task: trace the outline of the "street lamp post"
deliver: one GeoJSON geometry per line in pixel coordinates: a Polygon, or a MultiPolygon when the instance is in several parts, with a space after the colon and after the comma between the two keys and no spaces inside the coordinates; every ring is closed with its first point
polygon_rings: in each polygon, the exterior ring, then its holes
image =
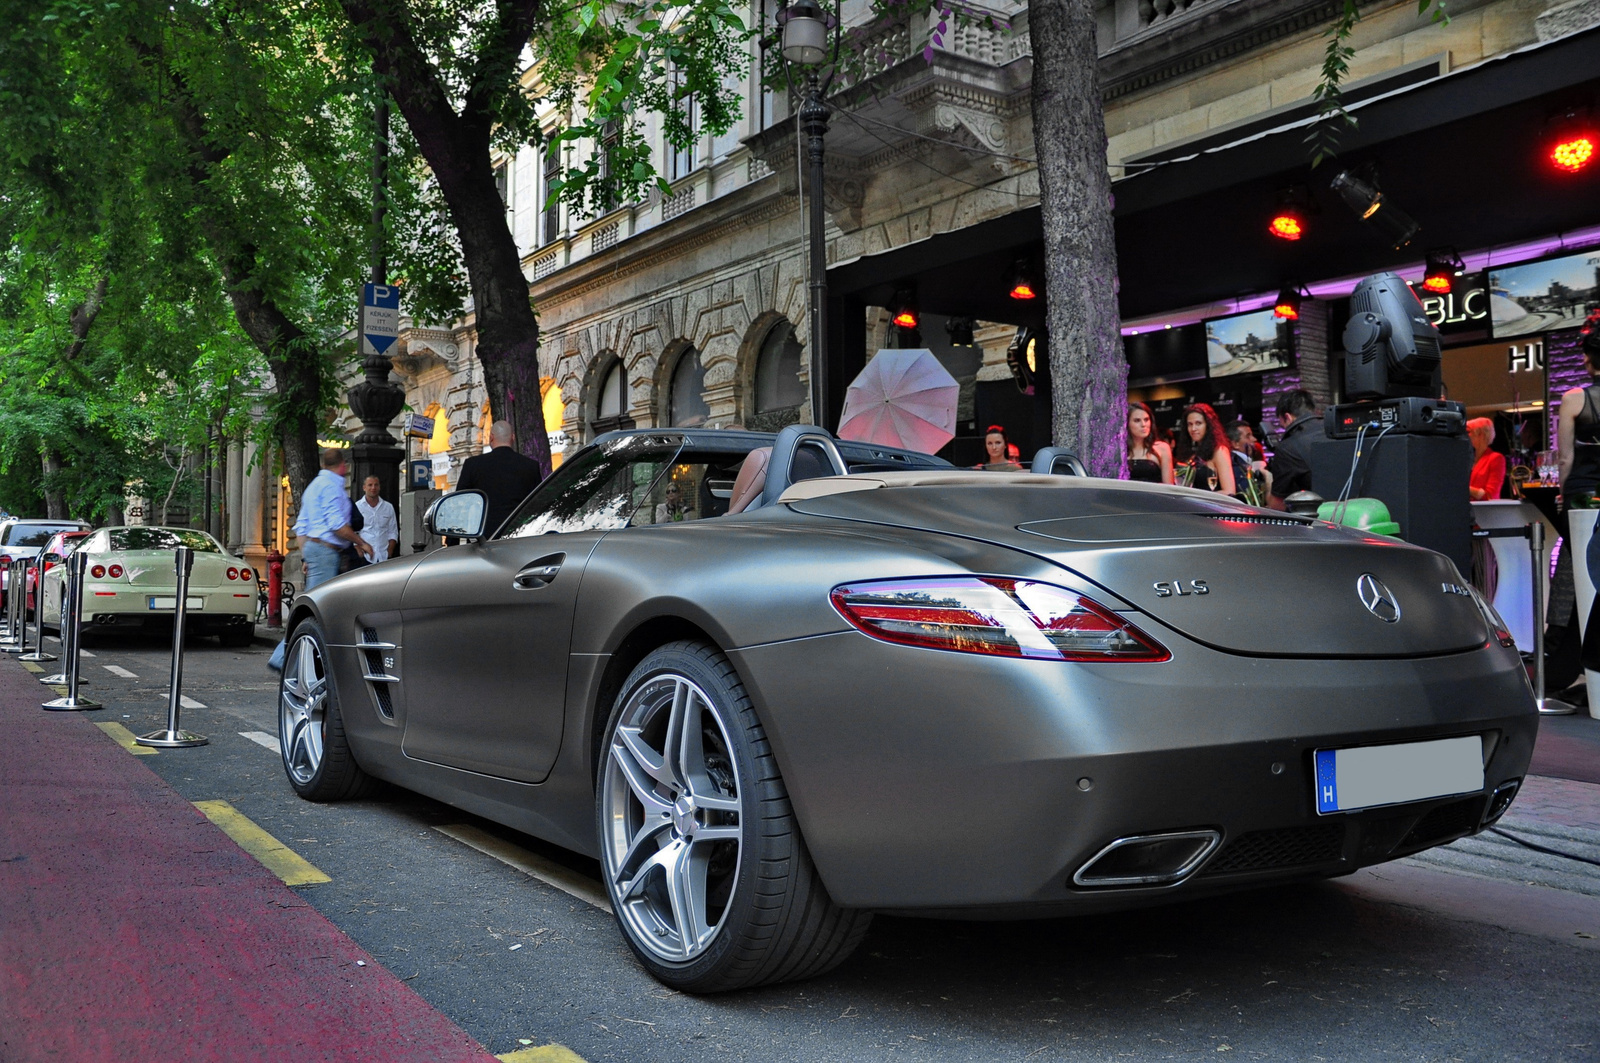
{"type": "MultiPolygon", "coordinates": [[[[786,61],[806,68],[796,126],[806,139],[810,190],[809,211],[809,329],[812,347],[810,382],[813,422],[823,427],[827,412],[827,378],[828,356],[824,170],[824,145],[830,111],[825,99],[833,74],[823,81],[819,68],[830,59],[828,18],[815,0],[798,0],[784,11],[782,26],[782,53],[786,61]]],[[[834,36],[831,60],[837,60],[839,17],[836,2],[833,23],[834,36]]]]}

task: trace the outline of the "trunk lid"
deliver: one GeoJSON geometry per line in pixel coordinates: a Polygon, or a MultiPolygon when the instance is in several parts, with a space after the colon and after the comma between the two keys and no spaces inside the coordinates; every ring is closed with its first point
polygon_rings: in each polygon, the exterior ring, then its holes
{"type": "Polygon", "coordinates": [[[1004,477],[1007,482],[939,484],[930,477],[923,482],[811,498],[791,504],[802,512],[944,532],[1006,545],[1042,557],[1099,584],[1142,612],[1194,640],[1223,651],[1250,656],[1305,657],[1415,657],[1465,651],[1486,643],[1488,627],[1452,562],[1444,556],[1394,540],[1260,510],[1196,491],[1063,477],[1004,477]]]}
{"type": "MultiPolygon", "coordinates": [[[[173,550],[151,550],[147,551],[121,551],[108,556],[124,566],[128,584],[142,588],[176,590],[176,574],[173,550]]],[[[230,560],[226,555],[206,552],[196,552],[190,578],[190,589],[212,589],[227,584],[226,571],[230,566],[230,560]]],[[[232,561],[233,567],[237,567],[237,561],[232,561]]]]}

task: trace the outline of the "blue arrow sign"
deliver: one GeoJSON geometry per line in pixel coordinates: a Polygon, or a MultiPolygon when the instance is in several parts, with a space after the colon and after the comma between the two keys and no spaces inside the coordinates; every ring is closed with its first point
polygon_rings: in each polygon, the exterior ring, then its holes
{"type": "Polygon", "coordinates": [[[397,286],[366,283],[363,288],[360,328],[363,354],[385,354],[398,338],[400,292],[397,286]]]}

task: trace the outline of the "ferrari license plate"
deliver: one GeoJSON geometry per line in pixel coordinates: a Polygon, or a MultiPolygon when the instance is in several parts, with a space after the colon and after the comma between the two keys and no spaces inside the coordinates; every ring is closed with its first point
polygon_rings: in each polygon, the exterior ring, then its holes
{"type": "Polygon", "coordinates": [[[1327,749],[1315,751],[1316,808],[1320,815],[1479,791],[1484,787],[1482,739],[1477,735],[1421,742],[1347,749],[1327,749]]]}
{"type": "MultiPolygon", "coordinates": [[[[148,599],[150,610],[176,610],[176,596],[153,596],[148,599]]],[[[204,601],[201,597],[191,596],[186,598],[186,609],[191,610],[203,609],[204,601]]]]}

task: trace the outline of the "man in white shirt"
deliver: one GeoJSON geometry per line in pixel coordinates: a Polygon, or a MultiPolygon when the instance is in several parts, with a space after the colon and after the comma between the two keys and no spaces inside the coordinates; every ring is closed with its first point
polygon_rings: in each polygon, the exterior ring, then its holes
{"type": "Polygon", "coordinates": [[[368,476],[363,485],[363,496],[356,504],[364,521],[360,536],[372,548],[368,561],[375,564],[396,556],[399,550],[397,517],[393,505],[380,497],[381,483],[377,476],[368,476]]]}

